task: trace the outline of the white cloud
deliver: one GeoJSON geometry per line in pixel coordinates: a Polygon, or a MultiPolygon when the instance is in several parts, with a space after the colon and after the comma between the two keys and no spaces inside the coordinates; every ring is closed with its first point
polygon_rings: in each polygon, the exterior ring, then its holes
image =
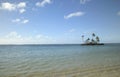
{"type": "Polygon", "coordinates": [[[25,24],[29,22],[29,20],[27,19],[20,19],[18,18],[11,21],[14,23],[21,23],[25,24]]]}
{"type": "Polygon", "coordinates": [[[6,2],[2,3],[1,2],[0,8],[1,10],[14,11],[19,11],[21,13],[25,12],[26,3],[25,2],[21,2],[17,4],[6,2]]]}
{"type": "Polygon", "coordinates": [[[29,22],[29,20],[27,19],[26,19],[21,22],[25,24],[29,22]]]}
{"type": "Polygon", "coordinates": [[[51,0],[43,0],[42,2],[38,2],[37,1],[36,6],[43,7],[47,4],[50,4],[51,2],[51,0]]]}
{"type": "Polygon", "coordinates": [[[15,39],[18,38],[16,39],[21,38],[21,35],[18,35],[17,32],[10,32],[7,36],[6,34],[6,38],[10,38],[8,39],[15,38],[15,39]]]}
{"type": "Polygon", "coordinates": [[[47,44],[54,43],[54,39],[51,38],[51,37],[39,34],[37,35],[30,36],[26,36],[26,37],[21,35],[14,31],[9,33],[8,34],[1,38],[0,39],[0,43],[3,44],[47,44]]]}
{"type": "Polygon", "coordinates": [[[13,22],[20,22],[22,20],[18,19],[14,19],[14,20],[11,21],[13,22]]]}
{"type": "Polygon", "coordinates": [[[44,36],[42,35],[36,35],[36,39],[38,39],[44,36]]]}
{"type": "Polygon", "coordinates": [[[19,8],[25,8],[26,7],[26,3],[25,2],[21,2],[16,6],[19,8]]]}
{"type": "Polygon", "coordinates": [[[80,4],[84,4],[92,0],[80,0],[80,4]]]}
{"type": "Polygon", "coordinates": [[[4,2],[6,3],[1,3],[0,9],[11,11],[16,10],[16,5],[14,4],[8,3],[10,2],[4,2]]]}
{"type": "Polygon", "coordinates": [[[73,12],[75,13],[71,13],[63,17],[66,19],[68,19],[74,17],[82,16],[86,13],[82,12],[73,12]]]}
{"type": "Polygon", "coordinates": [[[20,9],[19,12],[21,13],[23,13],[27,10],[23,9],[20,9]]]}
{"type": "Polygon", "coordinates": [[[52,39],[48,36],[46,36],[39,34],[34,37],[37,39],[42,39],[40,38],[48,39],[52,39]]]}

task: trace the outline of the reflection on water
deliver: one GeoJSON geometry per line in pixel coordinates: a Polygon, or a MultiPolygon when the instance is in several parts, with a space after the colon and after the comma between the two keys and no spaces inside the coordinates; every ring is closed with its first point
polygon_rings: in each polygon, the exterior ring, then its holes
{"type": "MultiPolygon", "coordinates": [[[[115,45],[117,44],[113,45],[95,46],[89,46],[71,45],[12,45],[0,46],[0,77],[22,77],[35,77],[33,76],[51,77],[60,77],[67,74],[68,76],[69,77],[70,77],[76,73],[80,75],[79,73],[82,73],[82,71],[86,72],[88,68],[91,69],[102,68],[106,68],[109,70],[108,66],[111,69],[116,69],[112,67],[115,67],[120,68],[120,46],[119,44],[115,45]],[[69,76],[70,74],[71,76],[69,76]]],[[[89,69],[88,72],[90,72],[89,69]]]]}

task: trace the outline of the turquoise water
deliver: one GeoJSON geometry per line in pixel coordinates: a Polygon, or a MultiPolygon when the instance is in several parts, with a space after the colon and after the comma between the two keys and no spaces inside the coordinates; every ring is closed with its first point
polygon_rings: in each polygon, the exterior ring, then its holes
{"type": "Polygon", "coordinates": [[[105,44],[107,45],[95,46],[90,46],[72,45],[0,45],[0,77],[11,77],[17,75],[24,75],[19,77],[25,77],[23,76],[28,75],[32,73],[39,72],[39,73],[51,71],[60,71],[69,69],[82,68],[94,67],[97,66],[97,67],[102,66],[107,66],[120,65],[120,44],[105,44]]]}

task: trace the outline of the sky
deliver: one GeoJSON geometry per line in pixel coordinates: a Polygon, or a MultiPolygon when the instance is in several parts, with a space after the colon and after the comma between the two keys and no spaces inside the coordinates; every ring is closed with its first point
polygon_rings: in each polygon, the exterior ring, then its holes
{"type": "Polygon", "coordinates": [[[82,40],[81,36],[84,35],[84,39],[91,38],[92,38],[91,34],[94,33],[98,36],[100,37],[100,42],[109,43],[120,43],[120,34],[119,36],[120,30],[120,0],[0,0],[0,44],[78,44],[82,43],[82,40]]]}

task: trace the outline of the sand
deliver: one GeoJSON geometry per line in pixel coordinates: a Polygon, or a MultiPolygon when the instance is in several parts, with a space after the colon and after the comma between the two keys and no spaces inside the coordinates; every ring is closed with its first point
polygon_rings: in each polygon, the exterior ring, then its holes
{"type": "Polygon", "coordinates": [[[24,76],[27,77],[120,77],[120,65],[114,65],[116,66],[111,66],[103,67],[105,66],[99,67],[93,67],[81,69],[80,68],[72,69],[64,70],[57,72],[59,71],[54,71],[54,70],[50,72],[51,71],[47,71],[42,73],[36,72],[37,73],[32,73],[29,75],[24,76]]]}

